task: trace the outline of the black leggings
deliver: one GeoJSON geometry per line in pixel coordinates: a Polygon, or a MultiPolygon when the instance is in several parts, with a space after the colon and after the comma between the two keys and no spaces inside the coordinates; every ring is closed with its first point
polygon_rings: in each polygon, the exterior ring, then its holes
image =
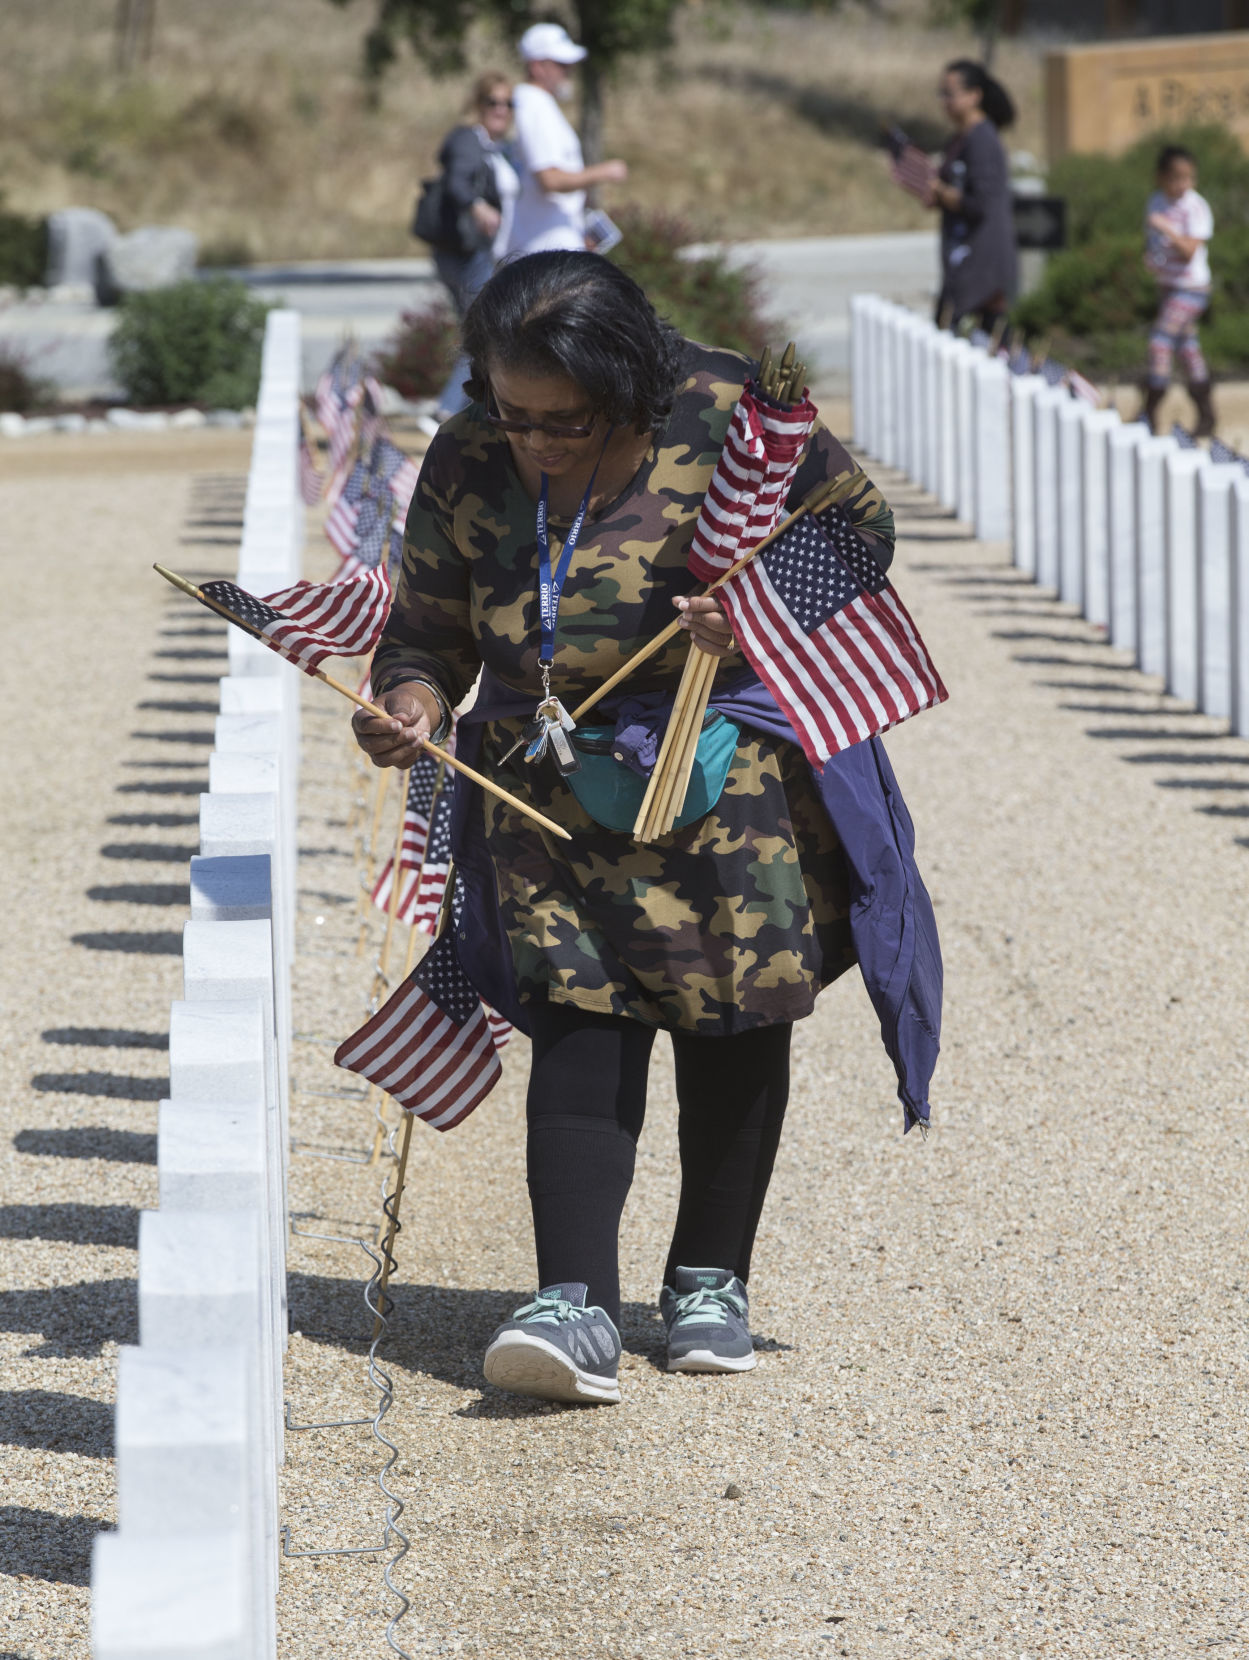
{"type": "MultiPolygon", "coordinates": [[[[532,1065],[528,1095],[528,1182],[533,1212],[540,1287],[573,1280],[587,1283],[589,1303],[598,1303],[619,1324],[618,1226],[634,1172],[635,1151],[645,1116],[647,1071],[655,1030],[629,1019],[583,1012],[567,1005],[531,1005],[532,1065]]],[[[679,1109],[678,1136],[682,1178],[680,1201],[664,1278],[672,1286],[677,1266],[729,1268],[746,1282],[754,1239],[776,1155],[788,1095],[790,1024],[784,1023],[721,1038],[672,1033],[679,1109]]]]}

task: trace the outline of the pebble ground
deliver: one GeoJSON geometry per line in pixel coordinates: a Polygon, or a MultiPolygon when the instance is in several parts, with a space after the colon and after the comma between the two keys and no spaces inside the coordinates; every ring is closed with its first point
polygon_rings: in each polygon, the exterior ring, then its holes
{"type": "MultiPolygon", "coordinates": [[[[671,1066],[657,1045],[650,1112],[622,1238],[626,1306],[622,1405],[588,1410],[526,1403],[485,1387],[478,1361],[494,1324],[534,1289],[523,1172],[524,1040],[507,1049],[503,1084],[463,1126],[445,1137],[415,1126],[387,1365],[409,1553],[393,1574],[413,1605],[395,1635],[406,1654],[557,1660],[824,1654],[876,1660],[1094,1660],[1244,1652],[1246,1035],[1249,745],[1164,697],[1091,630],[900,479],[881,475],[902,525],[898,579],[952,695],[889,739],[943,933],[948,1013],[931,1138],[902,1137],[892,1078],[862,986],[847,976],[797,1030],[794,1100],[751,1278],[759,1367],[734,1379],[667,1376],[654,1304],[676,1193],[671,1066]]],[[[112,1515],[108,1409],[117,1343],[133,1342],[134,1210],[156,1202],[152,1141],[177,958],[159,948],[99,949],[86,936],[176,933],[185,914],[185,863],[108,848],[192,844],[195,794],[156,790],[198,778],[214,686],[153,684],[151,672],[224,672],[221,660],[161,659],[160,651],[213,648],[144,573],[227,488],[186,471],[162,476],[1,479],[9,584],[24,624],[3,658],[10,711],[3,855],[14,939],[3,968],[7,1137],[1,1425],[11,1475],[0,1519],[0,1649],[26,1660],[84,1656],[89,1535],[112,1515]],[[186,700],[179,711],[139,710],[150,699],[186,700]]],[[[292,1203],[298,1229],[354,1237],[376,1226],[380,1169],[310,1155],[368,1152],[372,1120],[329,1054],[361,1016],[381,919],[359,957],[353,802],[374,789],[350,759],[345,713],[323,688],[305,688],[292,1203]]],[[[294,1238],[286,1392],[299,1422],[369,1413],[359,1247],[294,1238]]],[[[382,1536],[377,1451],[366,1428],[290,1434],[282,1497],[293,1550],[366,1544],[382,1536]]],[[[376,1557],[290,1560],[279,1607],[283,1656],[377,1657],[391,1612],[376,1557]]],[[[199,568],[226,567],[231,548],[198,547],[199,568]]]]}

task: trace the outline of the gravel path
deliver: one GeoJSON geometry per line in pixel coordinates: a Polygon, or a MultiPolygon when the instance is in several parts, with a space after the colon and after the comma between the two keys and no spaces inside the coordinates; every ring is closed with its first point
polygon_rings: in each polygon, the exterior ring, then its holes
{"type": "MultiPolygon", "coordinates": [[[[657,1048],[649,1121],[624,1227],[625,1401],[617,1409],[563,1409],[506,1398],[481,1384],[479,1357],[494,1323],[534,1288],[521,1153],[525,1043],[508,1049],[503,1084],[463,1127],[443,1138],[416,1125],[388,1366],[411,1552],[395,1574],[414,1606],[397,1633],[409,1655],[627,1660],[657,1652],[703,1660],[758,1653],[934,1660],[968,1656],[1155,1657],[1244,1651],[1245,1412],[1244,1401],[1245,1008],[1249,747],[1180,708],[907,485],[882,477],[902,519],[901,586],[950,685],[952,699],[890,739],[943,928],[949,1012],[932,1138],[901,1140],[892,1077],[860,985],[843,980],[797,1030],[796,1092],[752,1278],[760,1366],[739,1379],[667,1376],[654,1300],[676,1194],[671,1067],[657,1048]]],[[[179,964],[160,950],[104,950],[71,937],[176,932],[186,900],[139,895],[185,882],[185,866],[108,847],[191,843],[195,772],[211,713],[138,710],[145,699],[212,700],[213,687],[149,682],[151,672],[222,672],[223,660],[157,662],[162,649],[211,649],[220,638],[183,639],[145,564],[176,547],[194,500],[187,475],[0,480],[11,596],[21,596],[22,641],[3,658],[10,711],[2,848],[15,949],[3,958],[6,1287],[0,1294],[9,1488],[0,1518],[0,1649],[24,1660],[83,1656],[88,1536],[112,1511],[109,1434],[115,1344],[133,1340],[134,1209],[155,1202],[152,1136],[164,1054],[117,1032],[164,1034],[179,964]],[[68,723],[47,683],[91,643],[89,707],[68,723]],[[38,751],[54,753],[66,796],[50,799],[38,751]],[[73,589],[48,571],[73,556],[73,589]]],[[[332,694],[306,690],[294,1134],[317,1151],[367,1149],[369,1119],[328,1057],[359,1017],[370,962],[355,955],[357,874],[347,816],[361,783],[332,694]]],[[[299,1421],[367,1413],[359,1248],[297,1238],[290,1249],[292,1336],[285,1388],[299,1421]]],[[[383,1526],[367,1429],[290,1435],[283,1498],[294,1549],[369,1543],[383,1526]]],[[[280,1607],[283,1655],[380,1656],[386,1610],[377,1560],[346,1557],[287,1563],[280,1607]]],[[[298,1227],[352,1235],[376,1223],[378,1170],[299,1155],[291,1167],[298,1227]]],[[[226,564],[231,549],[197,549],[201,569],[226,564]]]]}
{"type": "Polygon", "coordinates": [[[156,1205],[156,1111],[166,1089],[169,1004],[181,991],[181,928],[187,914],[187,861],[197,842],[198,794],[206,785],[218,677],[226,671],[224,627],[189,613],[149,569],[154,558],[204,574],[221,574],[234,564],[250,433],[34,439],[0,449],[0,524],[6,633],[0,676],[6,720],[0,805],[0,877],[6,902],[0,970],[0,1357],[0,1427],[5,1485],[0,1511],[0,1649],[7,1660],[87,1660],[89,1545],[100,1525],[114,1520],[112,1449],[117,1345],[136,1342],[137,1211],[156,1205]]]}

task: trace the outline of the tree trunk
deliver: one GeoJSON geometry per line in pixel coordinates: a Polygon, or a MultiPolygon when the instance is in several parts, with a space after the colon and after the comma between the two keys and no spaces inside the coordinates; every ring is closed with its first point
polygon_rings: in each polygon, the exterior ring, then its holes
{"type": "Polygon", "coordinates": [[[979,31],[981,60],[985,67],[991,72],[1002,21],[1002,9],[1001,0],[987,0],[987,4],[983,5],[979,31]]]}

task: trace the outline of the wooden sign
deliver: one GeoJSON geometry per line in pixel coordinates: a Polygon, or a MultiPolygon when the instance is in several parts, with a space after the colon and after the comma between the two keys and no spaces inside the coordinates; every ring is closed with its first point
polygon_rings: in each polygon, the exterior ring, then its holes
{"type": "Polygon", "coordinates": [[[1070,152],[1118,154],[1153,131],[1193,123],[1220,123],[1234,132],[1249,150],[1249,30],[1070,48],[1047,53],[1045,68],[1047,147],[1050,161],[1070,152]]]}

